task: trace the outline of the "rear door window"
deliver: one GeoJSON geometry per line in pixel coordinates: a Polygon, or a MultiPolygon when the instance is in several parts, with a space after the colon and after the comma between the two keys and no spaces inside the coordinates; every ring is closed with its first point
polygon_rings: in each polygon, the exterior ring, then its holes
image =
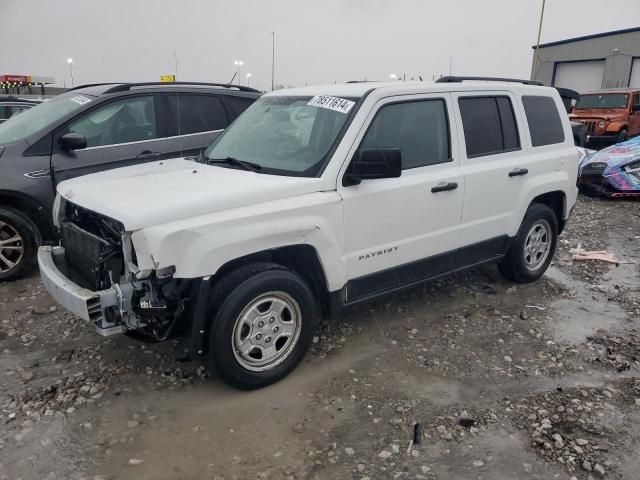
{"type": "Polygon", "coordinates": [[[179,93],[177,97],[178,107],[178,121],[179,135],[191,134],[224,129],[228,126],[229,122],[226,112],[219,97],[214,95],[194,94],[179,93]]]}
{"type": "Polygon", "coordinates": [[[533,147],[537,147],[564,142],[565,137],[562,122],[554,99],[550,97],[540,96],[523,96],[522,99],[531,137],[533,147]]]}
{"type": "Polygon", "coordinates": [[[227,96],[223,98],[223,99],[229,115],[229,121],[232,122],[236,118],[253,103],[255,99],[241,97],[227,96]]]}
{"type": "Polygon", "coordinates": [[[505,96],[485,96],[481,97],[459,97],[459,107],[463,125],[466,147],[467,157],[472,158],[512,151],[520,149],[520,141],[518,129],[511,100],[505,96]]]}

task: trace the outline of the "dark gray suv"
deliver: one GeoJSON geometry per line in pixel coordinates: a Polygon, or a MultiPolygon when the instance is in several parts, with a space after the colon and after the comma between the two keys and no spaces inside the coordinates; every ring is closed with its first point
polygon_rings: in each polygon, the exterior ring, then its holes
{"type": "Polygon", "coordinates": [[[261,94],[256,90],[235,85],[191,83],[140,83],[136,84],[96,84],[77,87],[20,114],[0,125],[0,249],[0,281],[16,278],[34,268],[37,245],[56,240],[57,235],[51,217],[56,185],[63,180],[104,170],[145,162],[197,154],[205,147],[261,94]]]}

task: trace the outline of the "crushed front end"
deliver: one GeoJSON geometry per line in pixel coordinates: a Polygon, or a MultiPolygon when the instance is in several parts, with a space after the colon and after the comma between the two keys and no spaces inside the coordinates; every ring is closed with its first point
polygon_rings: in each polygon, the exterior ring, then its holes
{"type": "Polygon", "coordinates": [[[158,340],[167,338],[184,311],[187,292],[190,286],[187,280],[174,279],[172,268],[153,271],[141,271],[137,268],[135,253],[131,240],[131,236],[120,222],[59,198],[56,208],[57,223],[61,234],[61,247],[40,247],[38,258],[43,283],[52,296],[69,310],[85,320],[94,322],[99,334],[108,335],[134,330],[158,340]]]}

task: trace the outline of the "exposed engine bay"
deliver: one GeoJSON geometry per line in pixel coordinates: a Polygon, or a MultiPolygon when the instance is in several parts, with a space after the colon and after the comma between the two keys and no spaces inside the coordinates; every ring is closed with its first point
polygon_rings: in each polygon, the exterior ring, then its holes
{"type": "Polygon", "coordinates": [[[100,319],[95,322],[100,335],[108,335],[133,330],[157,340],[164,340],[171,334],[178,320],[184,312],[191,281],[174,279],[171,271],[155,272],[140,272],[137,267],[135,254],[130,236],[120,222],[66,201],[62,202],[59,213],[59,222],[69,278],[80,286],[95,292],[111,289],[116,291],[117,306],[107,307],[100,319]]]}

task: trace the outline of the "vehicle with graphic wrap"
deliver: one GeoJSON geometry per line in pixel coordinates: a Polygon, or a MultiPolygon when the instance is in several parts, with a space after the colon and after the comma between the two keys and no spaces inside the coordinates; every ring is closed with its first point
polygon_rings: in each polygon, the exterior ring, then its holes
{"type": "Polygon", "coordinates": [[[582,94],[574,107],[570,116],[572,121],[583,123],[586,127],[587,133],[587,145],[591,148],[606,146],[621,142],[640,134],[640,89],[616,89],[614,90],[604,90],[582,94]]]}
{"type": "Polygon", "coordinates": [[[640,197],[640,137],[635,138],[587,155],[582,159],[579,170],[578,186],[581,192],[590,196],[623,197],[640,197]]]}
{"type": "Polygon", "coordinates": [[[260,97],[196,159],[175,158],[99,173],[59,183],[54,215],[63,237],[61,247],[41,247],[38,257],[43,284],[58,302],[106,335],[134,330],[159,341],[182,331],[191,358],[205,358],[210,371],[217,371],[228,384],[245,389],[262,387],[283,378],[299,364],[311,342],[319,317],[335,317],[343,307],[477,265],[497,263],[504,276],[518,282],[531,282],[542,276],[552,260],[557,241],[575,203],[578,155],[562,100],[555,89],[520,81],[447,77],[438,82],[365,82],[281,90],[260,97]]]}

